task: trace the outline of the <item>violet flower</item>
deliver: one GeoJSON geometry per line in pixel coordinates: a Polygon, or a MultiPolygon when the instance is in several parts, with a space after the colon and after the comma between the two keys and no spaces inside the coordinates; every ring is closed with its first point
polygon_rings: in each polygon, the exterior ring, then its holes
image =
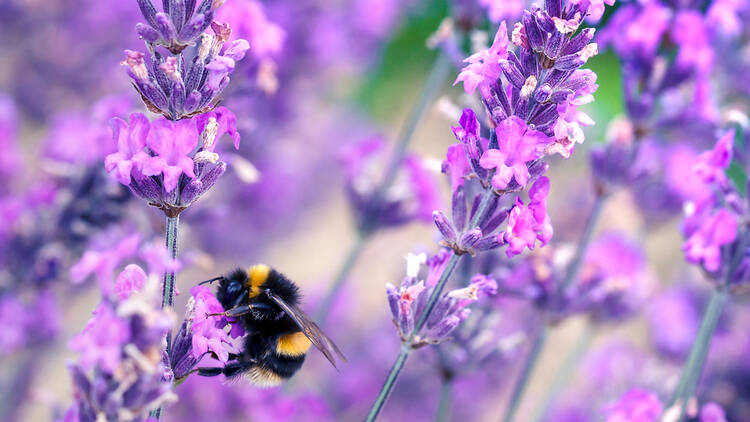
{"type": "Polygon", "coordinates": [[[210,189],[226,169],[226,164],[219,160],[219,155],[215,152],[216,140],[224,134],[231,135],[237,149],[239,145],[239,135],[236,129],[235,116],[227,109],[221,107],[199,117],[172,122],[162,117],[150,123],[144,115],[137,113],[131,114],[129,123],[117,118],[112,120],[113,132],[119,150],[105,158],[105,168],[121,183],[128,186],[136,194],[153,206],[160,208],[169,216],[176,216],[210,189]]]}
{"type": "Polygon", "coordinates": [[[511,257],[520,253],[526,248],[533,250],[538,239],[542,247],[547,244],[552,236],[553,229],[546,211],[546,203],[549,192],[549,179],[541,176],[529,190],[529,203],[526,207],[520,199],[516,197],[516,202],[509,214],[507,227],[502,236],[503,241],[508,243],[507,256],[511,257]]]}
{"type": "Polygon", "coordinates": [[[662,412],[662,405],[658,397],[653,393],[645,390],[637,389],[632,389],[625,394],[616,402],[605,407],[604,412],[606,415],[606,422],[657,422],[662,412]]]}
{"type": "Polygon", "coordinates": [[[207,316],[212,313],[221,313],[225,311],[208,286],[194,286],[190,291],[191,295],[186,306],[186,313],[182,324],[175,338],[170,354],[170,360],[175,379],[181,381],[188,376],[204,356],[210,355],[222,363],[226,363],[229,359],[229,353],[236,352],[229,338],[237,338],[244,335],[244,328],[235,319],[219,316],[207,316]],[[228,324],[231,328],[228,334],[224,329],[228,324]]]}
{"type": "Polygon", "coordinates": [[[742,269],[747,259],[744,239],[748,235],[744,221],[750,208],[734,184],[729,182],[726,176],[726,171],[732,162],[735,131],[731,131],[719,139],[713,149],[700,155],[693,169],[698,179],[713,190],[713,194],[699,196],[693,201],[688,201],[685,208],[687,216],[683,225],[683,230],[686,240],[683,248],[687,261],[701,266],[715,278],[724,276],[725,280],[718,284],[744,283],[748,281],[742,269]]]}
{"type": "Polygon", "coordinates": [[[430,315],[422,331],[414,333],[415,321],[419,317],[427,299],[435,285],[428,280],[434,279],[434,274],[443,271],[441,265],[445,258],[445,254],[439,254],[430,258],[429,262],[424,254],[417,255],[409,254],[407,258],[407,273],[399,288],[391,284],[386,285],[387,296],[394,322],[403,341],[411,340],[410,347],[417,348],[429,344],[436,344],[448,340],[449,336],[470,313],[468,306],[476,302],[480,296],[490,296],[495,294],[497,290],[497,283],[491,278],[477,277],[467,287],[453,290],[441,296],[434,310],[430,315]],[[423,279],[418,281],[421,265],[428,263],[427,285],[423,279]]]}
{"type": "MultiPolygon", "coordinates": [[[[74,388],[74,402],[66,414],[66,418],[93,422],[100,419],[134,421],[145,420],[149,411],[176,400],[171,384],[172,379],[171,370],[165,368],[162,354],[163,340],[173,323],[173,317],[159,307],[156,282],[153,277],[141,291],[132,291],[125,299],[117,301],[104,300],[95,311],[93,316],[82,333],[71,339],[70,348],[80,354],[78,362],[69,364],[74,388]]],[[[129,277],[128,273],[120,275],[124,278],[129,277]]]]}
{"type": "Polygon", "coordinates": [[[439,200],[438,187],[430,169],[424,161],[412,155],[405,156],[393,182],[384,192],[380,190],[380,165],[388,157],[381,138],[373,138],[341,148],[339,158],[344,167],[344,172],[346,179],[346,192],[355,212],[358,228],[364,232],[372,231],[382,227],[396,227],[415,220],[430,221],[434,209],[438,207],[439,200]]]}
{"type": "Polygon", "coordinates": [[[539,131],[529,129],[524,121],[516,116],[511,116],[501,122],[495,129],[500,149],[488,149],[482,155],[478,164],[486,169],[495,168],[495,174],[492,179],[492,184],[495,189],[500,190],[506,189],[513,177],[521,188],[525,187],[531,176],[526,164],[541,157],[544,150],[552,140],[539,131]]]}
{"type": "Polygon", "coordinates": [[[136,30],[146,44],[151,56],[148,65],[142,52],[126,50],[126,60],[122,63],[128,67],[128,73],[147,107],[152,111],[163,115],[171,120],[178,120],[209,111],[218,105],[221,93],[228,84],[236,62],[242,59],[249,47],[247,40],[239,39],[226,44],[232,31],[228,25],[213,22],[214,13],[224,2],[217,0],[202,0],[199,5],[196,1],[170,0],[164,3],[165,10],[159,13],[151,0],[138,0],[139,6],[148,24],[138,24],[136,30]],[[204,33],[210,26],[214,34],[204,33]]]}

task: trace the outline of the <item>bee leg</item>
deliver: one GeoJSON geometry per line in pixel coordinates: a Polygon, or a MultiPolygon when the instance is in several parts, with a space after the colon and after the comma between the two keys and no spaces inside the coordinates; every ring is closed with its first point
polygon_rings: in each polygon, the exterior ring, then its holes
{"type": "MultiPolygon", "coordinates": [[[[229,353],[228,356],[228,361],[233,361],[238,360],[240,359],[240,355],[235,353],[229,353]]],[[[216,360],[220,360],[218,356],[215,352],[210,352],[209,354],[212,358],[216,360]]]]}
{"type": "Polygon", "coordinates": [[[241,361],[239,362],[227,364],[223,369],[223,372],[226,377],[231,377],[243,372],[244,372],[253,367],[258,363],[255,361],[241,361]]]}
{"type": "Polygon", "coordinates": [[[230,363],[222,367],[204,367],[195,369],[190,373],[196,373],[200,376],[209,377],[217,376],[223,374],[227,377],[231,377],[247,370],[257,365],[257,361],[253,360],[248,361],[239,361],[230,363]]]}
{"type": "Polygon", "coordinates": [[[223,372],[224,368],[220,367],[201,367],[203,368],[198,368],[195,370],[198,374],[199,376],[210,377],[221,375],[223,372]]]}
{"type": "Polygon", "coordinates": [[[259,303],[251,304],[238,306],[228,310],[222,313],[210,313],[206,316],[218,316],[235,317],[244,315],[250,312],[254,309],[271,309],[270,305],[259,303]]]}

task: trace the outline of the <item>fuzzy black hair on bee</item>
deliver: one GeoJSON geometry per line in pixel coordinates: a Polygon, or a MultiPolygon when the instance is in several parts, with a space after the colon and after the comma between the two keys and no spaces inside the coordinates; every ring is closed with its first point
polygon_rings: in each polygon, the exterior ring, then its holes
{"type": "Polygon", "coordinates": [[[204,376],[216,376],[222,374],[229,378],[244,376],[258,386],[269,387],[277,385],[294,375],[300,368],[311,345],[315,345],[336,368],[334,353],[342,361],[346,360],[341,352],[331,339],[299,308],[300,294],[298,286],[275,269],[262,264],[254,266],[247,270],[237,269],[225,276],[221,276],[203,283],[219,281],[216,296],[226,311],[224,315],[237,318],[247,333],[243,339],[243,350],[239,353],[230,355],[231,361],[222,368],[198,368],[198,374],[204,376]]]}

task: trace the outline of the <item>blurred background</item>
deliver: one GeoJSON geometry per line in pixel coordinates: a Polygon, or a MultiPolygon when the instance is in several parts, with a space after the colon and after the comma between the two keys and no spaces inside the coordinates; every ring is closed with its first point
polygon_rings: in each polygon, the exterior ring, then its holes
{"type": "MultiPolygon", "coordinates": [[[[237,267],[263,262],[280,270],[303,287],[305,307],[312,315],[357,245],[361,245],[324,326],[350,359],[338,374],[316,351],[290,385],[268,390],[193,376],[176,389],[181,400],[167,410],[166,420],[277,421],[360,420],[372,402],[399,350],[399,339],[389,314],[384,285],[403,279],[407,252],[434,252],[439,238],[430,217],[411,216],[360,241],[349,189],[354,182],[347,172],[346,148],[377,139],[384,144],[365,175],[377,179],[388,162],[387,155],[398,142],[440,52],[427,43],[445,19],[452,17],[456,32],[471,28],[461,41],[465,55],[491,40],[501,17],[515,21],[520,11],[492,9],[490,1],[406,0],[229,0],[216,20],[230,22],[235,36],[249,39],[251,50],[235,71],[222,103],[236,114],[242,139],[239,152],[226,152],[229,169],[212,191],[182,215],[179,249],[183,267],[177,276],[176,314],[181,315],[191,286],[237,267]]],[[[164,214],[136,199],[103,170],[103,157],[114,149],[107,120],[145,109],[121,65],[124,49],[143,49],[133,29],[141,17],[135,1],[61,0],[4,0],[0,5],[0,195],[0,322],[0,420],[35,421],[56,419],[71,401],[71,381],[65,364],[76,357],[66,346],[84,327],[101,296],[94,276],[77,279],[70,271],[88,250],[107,250],[137,232],[142,245],[163,243],[164,214]]],[[[618,243],[600,265],[615,265],[619,259],[635,259],[641,300],[636,314],[616,324],[594,323],[588,315],[568,317],[552,330],[521,407],[519,420],[530,421],[550,402],[547,420],[597,420],[598,409],[620,396],[635,381],[646,385],[676,382],[680,363],[689,349],[706,295],[700,273],[684,264],[679,209],[658,203],[668,195],[663,184],[648,190],[616,189],[607,197],[593,239],[618,243]],[[566,374],[559,369],[570,359],[579,362],[578,369],[566,374]]],[[[383,413],[382,421],[499,420],[513,379],[517,376],[535,319],[532,308],[522,301],[500,296],[487,306],[497,310],[491,329],[493,351],[475,368],[459,355],[451,364],[451,347],[419,349],[410,361],[383,413]],[[446,383],[446,365],[457,365],[457,376],[446,383]]],[[[605,142],[607,129],[625,113],[620,62],[612,50],[604,49],[586,65],[598,74],[596,101],[583,108],[598,124],[587,129],[585,142],[569,160],[552,160],[550,212],[556,235],[548,253],[570,253],[595,202],[588,150],[605,142]]],[[[440,169],[462,107],[481,105],[453,83],[459,68],[451,66],[425,109],[408,148],[434,186],[436,208],[449,209],[450,185],[440,169]]],[[[725,403],[736,403],[733,422],[749,419],[750,374],[746,367],[711,390],[725,403]]],[[[747,361],[747,330],[726,336],[724,347],[747,361]]],[[[408,191],[409,177],[399,174],[395,185],[408,191]]],[[[726,325],[740,324],[747,312],[739,311],[726,325]]],[[[129,262],[114,262],[110,271],[118,271],[129,262]]],[[[709,135],[701,145],[713,144],[709,135]]]]}

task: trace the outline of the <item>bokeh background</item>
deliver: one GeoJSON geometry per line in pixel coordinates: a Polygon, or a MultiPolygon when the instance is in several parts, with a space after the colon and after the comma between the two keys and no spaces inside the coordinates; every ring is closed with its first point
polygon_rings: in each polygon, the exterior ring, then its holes
{"type": "MultiPolygon", "coordinates": [[[[264,262],[284,272],[304,289],[306,309],[313,312],[357,239],[354,217],[345,192],[347,177],[340,159],[342,147],[375,138],[394,144],[438,53],[426,43],[455,6],[447,0],[254,1],[227,0],[243,4],[240,14],[225,17],[236,21],[235,32],[251,41],[249,57],[239,64],[223,103],[236,113],[243,143],[229,159],[229,170],[212,191],[181,216],[180,253],[185,268],[178,274],[177,314],[182,312],[190,286],[236,267],[264,262]],[[242,22],[265,22],[265,31],[279,31],[275,43],[257,27],[242,28],[242,22]]],[[[65,362],[75,358],[66,343],[84,327],[100,297],[95,280],[73,281],[69,271],[86,250],[115,243],[129,233],[141,233],[143,243],[162,242],[163,214],[136,200],[103,171],[103,156],[113,148],[107,119],[137,110],[146,112],[121,65],[123,50],[143,48],[133,29],[140,16],[134,1],[64,0],[4,0],[0,5],[0,147],[9,152],[18,149],[19,162],[4,167],[0,235],[4,243],[0,287],[20,299],[0,303],[0,419],[26,421],[53,420],[70,402],[72,388],[65,362]],[[14,200],[35,204],[32,210],[17,211],[14,200]]],[[[338,374],[316,351],[290,385],[268,391],[194,376],[176,389],[181,401],[167,410],[167,421],[210,420],[359,420],[371,403],[400,347],[383,290],[386,283],[398,284],[404,275],[406,253],[433,251],[438,237],[432,223],[416,219],[398,227],[379,230],[365,246],[336,302],[326,328],[351,360],[338,374]]],[[[621,232],[642,250],[652,298],[642,305],[643,312],[625,322],[594,328],[585,317],[570,317],[552,332],[522,404],[520,420],[530,420],[567,356],[575,356],[582,341],[588,345],[579,358],[585,363],[566,382],[584,392],[594,373],[610,382],[592,401],[605,404],[624,392],[631,372],[647,372],[650,377],[676,377],[674,368],[653,356],[650,316],[666,305],[653,299],[677,280],[702,301],[701,275],[684,263],[678,213],[655,220],[641,210],[642,193],[621,189],[610,196],[594,233],[621,232]]],[[[534,319],[520,303],[509,301],[500,306],[498,326],[502,356],[457,381],[454,390],[445,393],[435,348],[424,348],[414,355],[384,412],[382,420],[436,420],[440,393],[453,395],[445,420],[498,420],[529,338],[524,328],[534,319]]],[[[612,51],[604,50],[587,63],[598,75],[596,101],[585,108],[598,124],[587,129],[586,141],[569,160],[553,159],[550,172],[553,186],[549,207],[558,248],[573,248],[594,200],[587,151],[604,141],[608,125],[624,113],[620,62],[612,51]]],[[[451,129],[462,107],[475,104],[453,81],[459,69],[452,69],[417,128],[408,151],[423,160],[439,190],[441,208],[449,207],[450,188],[439,167],[448,146],[455,142],[451,129]]],[[[498,26],[487,19],[487,8],[477,4],[477,30],[463,42],[466,53],[498,26]]],[[[750,385],[746,376],[736,385],[750,385]]]]}

